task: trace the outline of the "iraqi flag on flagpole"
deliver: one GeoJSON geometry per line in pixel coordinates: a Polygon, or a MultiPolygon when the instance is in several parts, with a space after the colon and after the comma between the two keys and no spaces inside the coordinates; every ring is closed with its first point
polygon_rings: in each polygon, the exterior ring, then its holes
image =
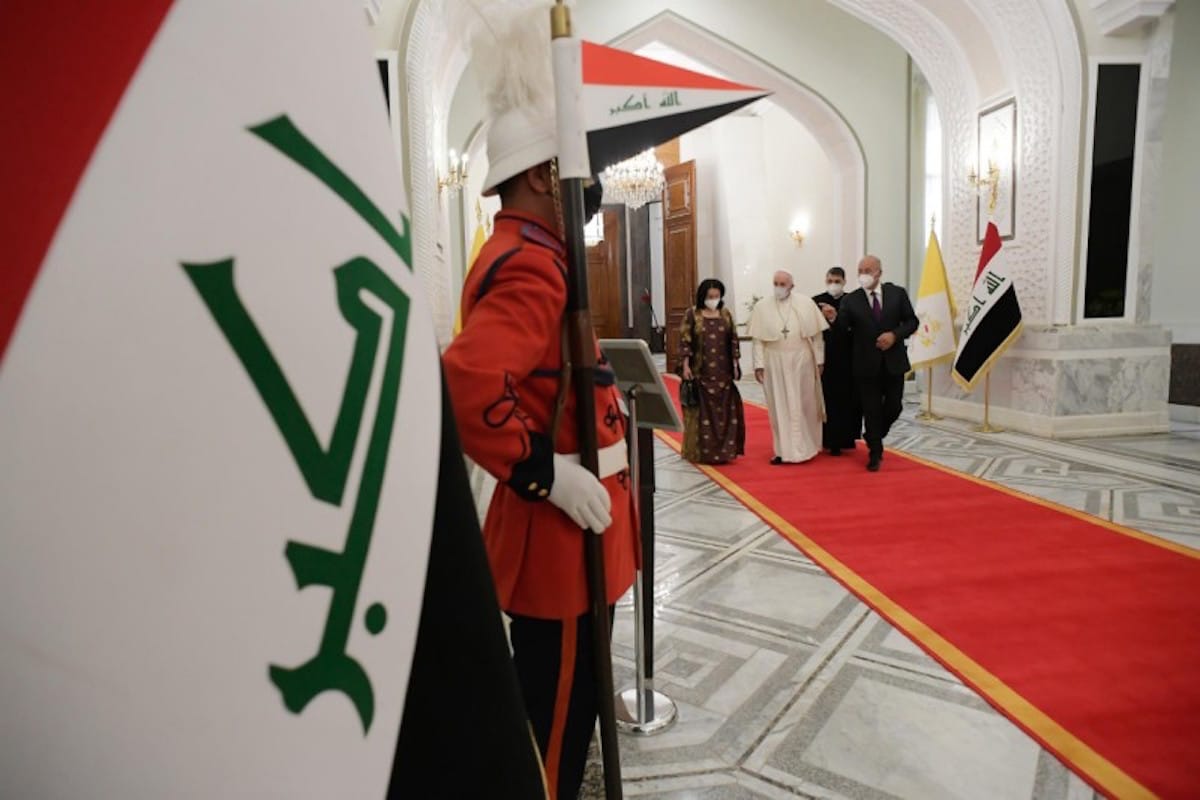
{"type": "Polygon", "coordinates": [[[1014,282],[1007,273],[1000,236],[994,223],[989,222],[981,252],[979,264],[966,312],[966,316],[952,370],[953,379],[966,391],[971,391],[980,379],[986,376],[994,363],[1019,335],[1022,328],[1022,317],[1014,282]]]}
{"type": "Polygon", "coordinates": [[[954,327],[955,309],[949,289],[945,267],[936,233],[931,230],[919,286],[915,308],[919,323],[916,333],[908,339],[909,359],[914,370],[930,366],[951,359],[956,352],[957,346],[954,327]]]}
{"type": "Polygon", "coordinates": [[[695,72],[614,48],[575,38],[571,44],[581,48],[583,121],[586,129],[591,173],[597,173],[610,166],[726,115],[768,95],[766,90],[695,72]]]}
{"type": "Polygon", "coordinates": [[[226,0],[142,0],[110,5],[0,4],[0,169],[6,181],[0,226],[8,257],[0,276],[0,696],[0,797],[282,797],[489,796],[500,785],[520,796],[542,796],[545,789],[508,653],[440,371],[436,340],[412,254],[401,175],[361,13],[348,5],[226,0]]]}

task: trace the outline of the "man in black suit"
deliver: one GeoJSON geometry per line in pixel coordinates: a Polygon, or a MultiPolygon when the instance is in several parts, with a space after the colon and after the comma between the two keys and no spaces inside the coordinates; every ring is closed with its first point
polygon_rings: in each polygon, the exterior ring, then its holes
{"type": "Polygon", "coordinates": [[[882,264],[876,256],[867,255],[858,264],[858,280],[861,288],[845,296],[835,315],[836,325],[852,337],[853,373],[860,397],[865,426],[865,437],[869,450],[868,471],[878,471],[883,454],[883,440],[901,412],[904,377],[910,366],[904,341],[917,330],[918,321],[905,289],[891,283],[881,283],[882,264]]]}

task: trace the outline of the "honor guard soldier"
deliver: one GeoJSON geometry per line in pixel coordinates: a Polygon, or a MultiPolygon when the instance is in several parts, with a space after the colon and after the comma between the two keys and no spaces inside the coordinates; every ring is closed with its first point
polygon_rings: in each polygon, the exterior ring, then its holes
{"type": "Polygon", "coordinates": [[[599,451],[599,479],[580,465],[575,404],[567,360],[564,314],[567,300],[566,258],[556,161],[557,151],[547,29],[545,35],[545,74],[513,77],[514,69],[494,69],[487,146],[489,165],[483,194],[499,196],[503,208],[494,219],[494,230],[470,270],[461,299],[462,332],[445,352],[442,362],[465,454],[499,481],[482,530],[501,606],[509,616],[513,656],[527,711],[545,765],[551,796],[566,800],[577,797],[597,714],[583,527],[603,535],[608,604],[611,608],[632,584],[639,554],[626,451],[626,418],[611,370],[598,369],[595,401],[599,451]]]}

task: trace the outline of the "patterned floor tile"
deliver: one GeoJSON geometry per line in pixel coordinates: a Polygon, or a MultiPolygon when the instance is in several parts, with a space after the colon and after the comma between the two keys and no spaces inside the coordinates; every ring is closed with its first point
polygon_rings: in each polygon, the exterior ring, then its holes
{"type": "Polygon", "coordinates": [[[757,516],[739,504],[716,503],[700,498],[689,498],[668,505],[660,511],[656,505],[656,530],[699,541],[720,544],[730,544],[741,540],[754,529],[761,527],[762,523],[757,516]]]}
{"type": "MultiPolygon", "coordinates": [[[[677,704],[679,718],[669,730],[651,737],[621,736],[623,772],[631,777],[649,777],[736,767],[737,760],[765,733],[785,701],[795,693],[796,677],[817,649],[679,613],[656,622],[654,685],[677,704]]],[[[635,685],[632,614],[619,612],[614,627],[614,679],[618,689],[635,685]]]]}
{"type": "Polygon", "coordinates": [[[769,559],[747,556],[723,564],[691,585],[675,598],[674,607],[742,625],[755,629],[792,637],[801,642],[820,643],[858,605],[858,601],[823,571],[769,559]]]}
{"type": "MultiPolygon", "coordinates": [[[[658,688],[676,701],[680,719],[669,731],[652,737],[620,736],[626,795],[640,798],[840,798],[1097,800],[1093,790],[892,626],[869,610],[770,528],[661,441],[656,441],[655,679],[658,688]]],[[[1200,549],[1200,425],[1167,436],[1053,442],[1017,433],[978,434],[967,423],[950,420],[928,423],[913,419],[919,406],[909,400],[886,445],[1005,486],[1200,549]]],[[[618,607],[613,634],[614,676],[618,687],[634,685],[635,649],[631,599],[627,596],[618,607]]],[[[584,798],[603,797],[598,763],[592,763],[584,798]]],[[[762,387],[745,381],[739,385],[746,402],[762,402],[762,387]]]]}
{"type": "Polygon", "coordinates": [[[1066,771],[1051,758],[1046,764],[1036,743],[965,688],[901,675],[849,662],[822,689],[799,724],[789,725],[765,745],[769,750],[761,774],[807,792],[819,787],[857,798],[924,798],[992,798],[999,800],[1065,797],[1066,771]]]}

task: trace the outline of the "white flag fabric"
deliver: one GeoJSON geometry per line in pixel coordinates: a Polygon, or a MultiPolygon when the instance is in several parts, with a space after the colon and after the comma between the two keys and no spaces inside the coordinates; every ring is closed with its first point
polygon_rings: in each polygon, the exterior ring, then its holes
{"type": "Polygon", "coordinates": [[[918,322],[918,330],[907,341],[910,362],[914,370],[929,366],[953,358],[957,347],[954,326],[955,308],[950,294],[946,271],[936,234],[931,230],[915,306],[918,322]]]}
{"type": "MultiPolygon", "coordinates": [[[[0,532],[0,797],[382,797],[387,790],[419,615],[436,489],[442,407],[436,341],[411,260],[402,183],[361,10],[342,3],[297,4],[282,0],[177,0],[135,54],[116,103],[64,195],[65,209],[30,268],[28,287],[15,266],[0,284],[17,311],[0,319],[0,532]]],[[[38,55],[21,42],[68,35],[59,28],[22,30],[19,14],[5,18],[0,39],[10,58],[38,55]]],[[[53,105],[54,66],[18,77],[53,105]]],[[[109,80],[109,60],[100,59],[62,84],[109,80]]],[[[98,14],[127,19],[100,3],[98,14]]],[[[64,105],[62,125],[78,124],[64,105]]]]}

